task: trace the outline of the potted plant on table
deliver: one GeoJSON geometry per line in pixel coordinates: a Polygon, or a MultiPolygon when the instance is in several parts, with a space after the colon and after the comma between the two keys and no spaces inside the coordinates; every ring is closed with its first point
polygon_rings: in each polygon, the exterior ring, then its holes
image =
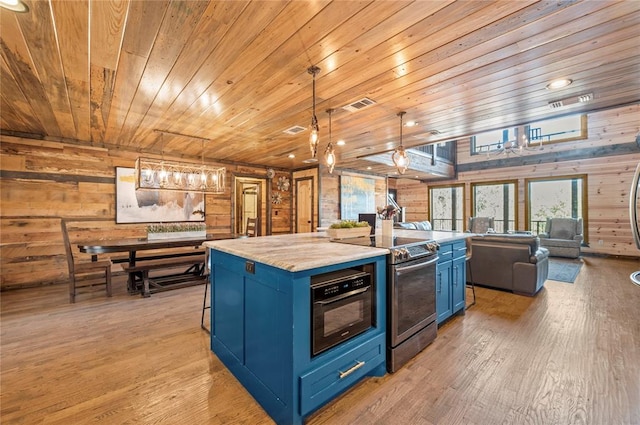
{"type": "Polygon", "coordinates": [[[147,239],[150,240],[174,239],[191,238],[206,237],[206,223],[167,223],[165,224],[161,223],[159,224],[152,224],[147,226],[147,239]]]}
{"type": "Polygon", "coordinates": [[[332,239],[340,239],[369,236],[372,227],[365,221],[358,222],[354,220],[342,220],[339,222],[331,224],[327,231],[328,236],[332,239]]]}

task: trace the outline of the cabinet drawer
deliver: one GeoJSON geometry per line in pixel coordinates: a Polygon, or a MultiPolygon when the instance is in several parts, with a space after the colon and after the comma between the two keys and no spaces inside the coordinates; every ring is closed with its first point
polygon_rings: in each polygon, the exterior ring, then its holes
{"type": "Polygon", "coordinates": [[[300,414],[304,416],[325,403],[360,380],[375,368],[386,362],[385,344],[385,334],[373,337],[320,367],[300,376],[300,414]]]}
{"type": "Polygon", "coordinates": [[[444,244],[439,247],[438,251],[439,263],[441,263],[452,259],[453,257],[453,248],[452,244],[448,244],[444,245],[444,244]]]}
{"type": "Polygon", "coordinates": [[[463,239],[462,241],[458,241],[454,242],[452,246],[452,250],[453,258],[455,259],[463,257],[467,256],[466,255],[466,249],[467,251],[466,243],[463,239]]]}

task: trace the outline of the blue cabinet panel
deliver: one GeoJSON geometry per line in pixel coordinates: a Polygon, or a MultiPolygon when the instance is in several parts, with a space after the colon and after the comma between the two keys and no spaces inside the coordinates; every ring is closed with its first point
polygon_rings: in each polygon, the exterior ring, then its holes
{"type": "Polygon", "coordinates": [[[215,269],[215,276],[212,275],[212,298],[215,299],[215,309],[212,309],[213,320],[212,325],[216,327],[211,331],[218,339],[237,358],[239,362],[244,363],[244,290],[243,277],[232,271],[218,264],[215,269]]]}
{"type": "Polygon", "coordinates": [[[466,259],[464,257],[453,260],[452,265],[452,313],[455,313],[465,309],[465,290],[466,284],[465,273],[466,259]]]}
{"type": "Polygon", "coordinates": [[[291,376],[290,367],[292,361],[291,350],[287,348],[290,335],[286,330],[291,328],[290,311],[287,307],[286,298],[275,289],[274,285],[267,285],[258,280],[247,277],[245,281],[246,292],[245,297],[245,364],[278,398],[285,399],[288,394],[285,390],[286,385],[291,376]]]}
{"type": "Polygon", "coordinates": [[[436,272],[436,300],[437,322],[441,323],[452,315],[451,300],[451,275],[452,261],[450,260],[438,262],[436,272]]]}
{"type": "Polygon", "coordinates": [[[438,253],[439,259],[437,266],[436,283],[436,298],[437,320],[438,324],[442,323],[454,314],[460,312],[464,312],[466,301],[466,294],[465,290],[466,278],[466,242],[462,240],[446,243],[441,243],[438,253]]]}

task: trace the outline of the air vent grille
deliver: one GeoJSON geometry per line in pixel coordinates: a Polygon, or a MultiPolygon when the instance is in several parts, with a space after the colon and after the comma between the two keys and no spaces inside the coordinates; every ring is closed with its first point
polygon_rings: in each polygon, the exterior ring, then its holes
{"type": "Polygon", "coordinates": [[[297,125],[292,127],[291,127],[283,131],[286,134],[295,135],[301,132],[306,130],[306,127],[305,127],[297,125]]]}
{"type": "Polygon", "coordinates": [[[564,101],[558,100],[560,101],[549,102],[549,108],[554,109],[560,108],[564,105],[563,102],[564,101]]]}
{"type": "Polygon", "coordinates": [[[581,95],[567,98],[554,101],[548,103],[549,108],[553,109],[557,109],[563,107],[573,105],[580,103],[587,103],[594,99],[593,93],[588,93],[581,95]]]}
{"type": "Polygon", "coordinates": [[[369,98],[365,97],[342,107],[342,109],[346,110],[350,112],[355,112],[366,108],[375,105],[375,101],[369,98]]]}

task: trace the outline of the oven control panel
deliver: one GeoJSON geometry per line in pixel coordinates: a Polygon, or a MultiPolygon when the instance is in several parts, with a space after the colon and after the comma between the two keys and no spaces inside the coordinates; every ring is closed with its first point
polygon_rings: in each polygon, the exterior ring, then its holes
{"type": "Polygon", "coordinates": [[[433,241],[413,245],[409,245],[404,247],[399,247],[392,249],[392,254],[394,262],[410,260],[413,259],[432,255],[436,253],[439,246],[437,242],[433,241]]]}
{"type": "Polygon", "coordinates": [[[347,271],[339,271],[333,275],[331,274],[324,275],[320,281],[315,281],[312,277],[312,296],[313,300],[324,300],[345,294],[363,288],[371,286],[371,276],[369,273],[351,270],[347,271]]]}

